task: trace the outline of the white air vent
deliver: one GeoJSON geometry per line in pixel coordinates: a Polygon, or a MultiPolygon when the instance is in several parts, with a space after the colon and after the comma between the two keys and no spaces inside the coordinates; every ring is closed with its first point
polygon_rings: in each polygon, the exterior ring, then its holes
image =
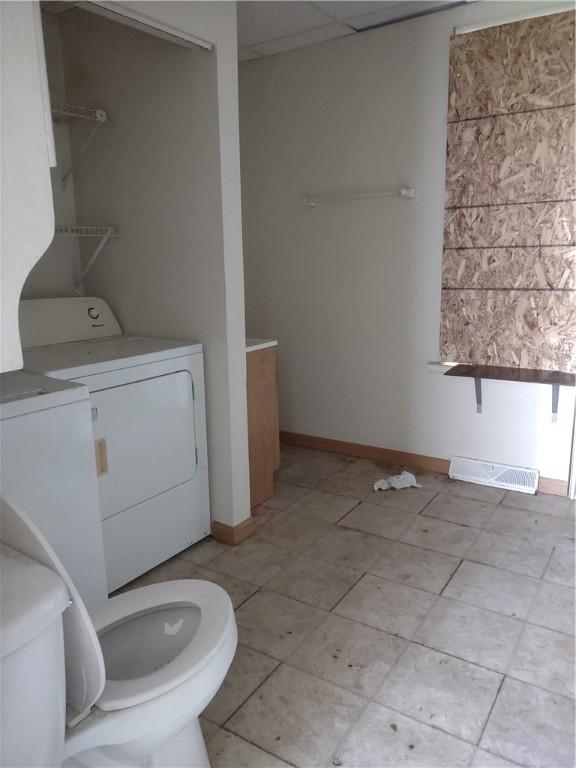
{"type": "Polygon", "coordinates": [[[521,492],[535,494],[538,486],[539,474],[538,470],[501,464],[489,463],[478,460],[459,457],[453,457],[450,462],[449,478],[521,492]]]}

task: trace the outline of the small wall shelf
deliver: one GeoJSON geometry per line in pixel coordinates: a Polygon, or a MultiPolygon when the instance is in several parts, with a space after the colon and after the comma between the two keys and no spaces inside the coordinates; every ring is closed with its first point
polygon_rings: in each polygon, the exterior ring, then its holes
{"type": "Polygon", "coordinates": [[[55,226],[55,235],[59,237],[79,237],[98,238],[99,241],[92,255],[88,260],[74,284],[74,290],[78,291],[88,273],[92,267],[110,238],[115,238],[119,237],[119,230],[114,226],[106,226],[61,224],[55,226]]]}
{"type": "Polygon", "coordinates": [[[559,391],[560,386],[576,387],[576,374],[558,371],[547,371],[531,369],[523,369],[511,367],[478,365],[471,365],[457,364],[443,374],[449,376],[472,378],[475,384],[476,406],[477,413],[482,413],[482,393],[481,380],[485,379],[526,383],[548,384],[552,386],[552,421],[557,422],[559,391]]]}
{"type": "Polygon", "coordinates": [[[80,162],[92,141],[96,133],[100,126],[109,122],[110,118],[109,114],[106,110],[98,108],[90,108],[81,106],[62,103],[63,104],[56,104],[51,108],[52,117],[55,122],[69,122],[76,119],[85,120],[92,122],[93,126],[79,151],[75,160],[63,174],[60,181],[64,187],[74,168],[80,162]]]}

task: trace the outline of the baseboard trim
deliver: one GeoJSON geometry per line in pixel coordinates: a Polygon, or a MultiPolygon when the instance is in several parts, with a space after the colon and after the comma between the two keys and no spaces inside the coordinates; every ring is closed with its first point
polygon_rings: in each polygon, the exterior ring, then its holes
{"type": "Polygon", "coordinates": [[[568,496],[568,482],[562,480],[550,478],[539,477],[538,491],[542,493],[560,496],[568,496]]]}
{"type": "Polygon", "coordinates": [[[214,520],[211,527],[212,535],[216,540],[229,545],[234,546],[239,544],[246,539],[253,533],[256,526],[256,521],[252,516],[236,526],[230,526],[214,520]]]}
{"type": "MultiPolygon", "coordinates": [[[[379,447],[284,431],[280,431],[280,437],[281,443],[298,446],[379,461],[387,464],[404,465],[425,471],[448,474],[450,461],[446,459],[383,448],[379,447]]],[[[567,496],[568,490],[567,482],[556,479],[540,477],[538,491],[543,493],[561,496],[567,496]]]]}

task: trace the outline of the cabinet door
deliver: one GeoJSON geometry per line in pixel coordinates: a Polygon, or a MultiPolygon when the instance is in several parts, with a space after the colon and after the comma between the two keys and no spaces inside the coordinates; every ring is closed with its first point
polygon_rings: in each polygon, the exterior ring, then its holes
{"type": "Polygon", "coordinates": [[[277,349],[273,347],[247,353],[247,388],[251,505],[255,507],[273,495],[274,471],[278,469],[280,460],[279,449],[279,423],[277,385],[277,349]]]}
{"type": "Polygon", "coordinates": [[[50,166],[55,162],[39,2],[19,2],[0,2],[1,55],[0,59],[2,103],[1,116],[1,167],[2,273],[0,302],[2,335],[0,371],[14,370],[23,367],[18,320],[18,304],[23,285],[30,271],[46,250],[54,235],[54,218],[50,166]]]}

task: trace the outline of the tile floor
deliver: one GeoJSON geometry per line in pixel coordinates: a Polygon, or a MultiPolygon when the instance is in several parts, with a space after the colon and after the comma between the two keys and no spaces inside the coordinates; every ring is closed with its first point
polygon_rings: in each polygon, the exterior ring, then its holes
{"type": "Polygon", "coordinates": [[[202,578],[218,583],[229,592],[235,606],[239,633],[238,652],[223,686],[202,717],[213,768],[345,767],[352,768],[433,768],[525,766],[532,768],[574,768],[574,504],[560,497],[523,495],[451,481],[443,475],[415,472],[423,488],[373,493],[373,481],[399,470],[370,461],[285,446],[275,494],[262,509],[256,534],[235,549],[207,539],[133,582],[129,587],[174,578],[202,578]]]}

